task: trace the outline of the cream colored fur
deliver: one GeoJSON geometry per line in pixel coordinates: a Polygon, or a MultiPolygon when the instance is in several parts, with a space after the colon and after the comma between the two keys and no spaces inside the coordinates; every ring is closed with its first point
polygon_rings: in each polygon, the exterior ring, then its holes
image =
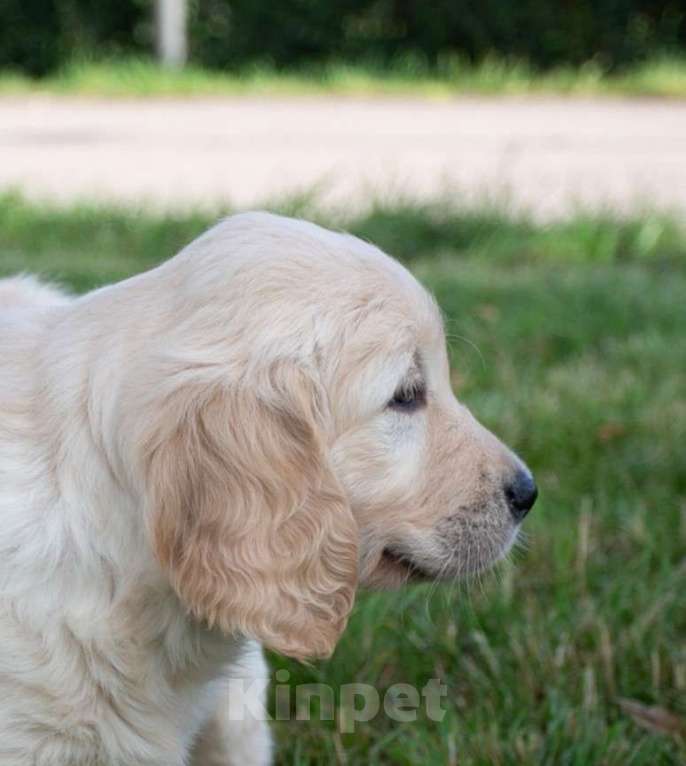
{"type": "Polygon", "coordinates": [[[391,587],[418,576],[451,577],[487,566],[509,548],[517,532],[502,495],[502,483],[519,463],[451,394],[441,319],[433,301],[405,269],[369,244],[298,221],[262,214],[244,214],[225,220],[157,269],[74,299],[27,277],[0,281],[0,763],[7,766],[247,766],[270,763],[271,741],[264,721],[230,722],[226,713],[228,679],[266,676],[260,644],[301,659],[328,656],[345,626],[358,584],[391,587]],[[388,405],[400,385],[420,378],[426,390],[426,403],[410,413],[388,405]]]}

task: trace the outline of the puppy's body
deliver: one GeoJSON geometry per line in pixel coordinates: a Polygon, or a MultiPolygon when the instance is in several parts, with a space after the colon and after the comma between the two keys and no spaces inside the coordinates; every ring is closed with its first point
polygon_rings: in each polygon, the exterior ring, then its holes
{"type": "Polygon", "coordinates": [[[262,678],[267,673],[259,646],[248,638],[229,638],[189,618],[146,544],[140,505],[112,469],[102,428],[123,349],[117,344],[122,335],[136,331],[121,324],[127,316],[113,314],[118,290],[130,291],[134,284],[99,292],[84,299],[71,300],[53,289],[25,279],[0,282],[0,695],[0,762],[12,766],[114,766],[186,764],[194,742],[199,764],[263,764],[269,762],[270,740],[264,722],[234,723],[224,719],[228,678],[262,678]]]}
{"type": "Polygon", "coordinates": [[[431,577],[452,576],[486,566],[508,549],[517,531],[502,485],[522,465],[451,397],[440,318],[432,301],[403,268],[370,245],[296,221],[257,214],[238,216],[214,228],[162,267],[73,300],[28,278],[0,281],[0,762],[9,766],[225,766],[269,763],[271,746],[266,724],[260,720],[228,721],[227,695],[230,678],[258,679],[267,675],[258,641],[294,657],[327,656],[345,625],[358,578],[371,585],[396,585],[420,572],[431,577]]]}

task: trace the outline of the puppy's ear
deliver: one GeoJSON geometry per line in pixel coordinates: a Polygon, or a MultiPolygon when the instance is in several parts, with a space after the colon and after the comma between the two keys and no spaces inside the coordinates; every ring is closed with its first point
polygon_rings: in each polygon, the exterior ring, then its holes
{"type": "Polygon", "coordinates": [[[148,435],[145,448],[148,489],[148,521],[157,558],[167,571],[182,602],[197,617],[228,632],[239,631],[281,653],[301,659],[330,656],[352,608],[357,576],[357,528],[345,498],[328,464],[323,397],[314,380],[290,362],[275,364],[248,388],[188,387],[167,398],[154,431],[148,435]]]}

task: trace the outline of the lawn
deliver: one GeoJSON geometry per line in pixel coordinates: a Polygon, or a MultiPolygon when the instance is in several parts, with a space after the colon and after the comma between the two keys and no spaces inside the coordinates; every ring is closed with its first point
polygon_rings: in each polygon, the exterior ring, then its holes
{"type": "MultiPolygon", "coordinates": [[[[377,206],[351,221],[330,214],[330,221],[376,242],[401,258],[436,295],[446,315],[456,391],[482,421],[516,448],[536,473],[542,494],[525,524],[528,544],[494,574],[453,588],[423,586],[399,594],[362,594],[348,629],[331,661],[305,666],[273,656],[271,665],[292,683],[323,682],[334,687],[357,680],[384,690],[399,681],[421,687],[434,676],[448,685],[444,720],[395,723],[380,715],[348,734],[340,731],[350,712],[339,708],[334,722],[276,722],[282,764],[518,764],[656,766],[686,762],[686,267],[686,234],[676,223],[659,217],[625,220],[586,217],[540,227],[523,218],[513,219],[494,210],[469,210],[439,201],[432,205],[377,206]]],[[[34,270],[81,291],[142,270],[171,255],[216,217],[209,212],[177,216],[91,207],[54,208],[32,205],[16,195],[0,196],[0,274],[34,270]]],[[[306,202],[293,201],[286,210],[319,219],[323,216],[306,202]]]]}
{"type": "Polygon", "coordinates": [[[324,95],[369,96],[389,95],[446,98],[461,94],[502,95],[557,94],[584,96],[644,96],[678,98],[686,97],[686,57],[664,56],[636,64],[621,72],[609,72],[594,61],[580,67],[559,67],[546,72],[537,72],[524,61],[490,57],[478,64],[471,64],[455,56],[443,58],[436,67],[430,68],[415,59],[407,58],[385,67],[348,62],[313,65],[282,71],[268,66],[251,66],[235,72],[208,71],[191,65],[182,71],[163,70],[150,59],[116,59],[101,61],[74,61],[46,79],[33,80],[16,73],[0,72],[0,94],[17,95],[40,93],[107,97],[198,96],[253,95],[262,96],[324,95]]]}

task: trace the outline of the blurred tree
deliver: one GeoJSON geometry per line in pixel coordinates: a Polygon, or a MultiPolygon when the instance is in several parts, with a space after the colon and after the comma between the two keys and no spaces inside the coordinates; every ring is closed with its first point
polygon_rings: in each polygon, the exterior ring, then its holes
{"type": "Polygon", "coordinates": [[[102,0],[96,4],[87,0],[0,0],[0,67],[20,69],[32,75],[43,75],[69,59],[82,56],[98,56],[147,51],[150,45],[149,17],[151,8],[148,0],[102,0]]]}
{"type": "MultiPolygon", "coordinates": [[[[686,49],[686,0],[462,0],[299,0],[189,0],[190,57],[195,63],[216,68],[235,67],[254,62],[267,62],[280,66],[294,66],[333,59],[381,63],[406,56],[433,66],[447,55],[457,54],[475,61],[492,54],[525,59],[542,68],[563,64],[578,64],[593,59],[609,67],[619,67],[656,53],[686,49]]],[[[0,0],[0,66],[16,66],[34,74],[42,74],[68,58],[80,55],[149,52],[153,45],[152,0],[100,0],[97,4],[83,0],[0,0]]]]}
{"type": "Polygon", "coordinates": [[[59,50],[55,32],[58,27],[58,14],[54,3],[46,3],[41,0],[25,0],[16,3],[9,0],[4,2],[0,11],[0,68],[20,68],[32,75],[42,75],[56,66],[59,61],[59,50]]]}

